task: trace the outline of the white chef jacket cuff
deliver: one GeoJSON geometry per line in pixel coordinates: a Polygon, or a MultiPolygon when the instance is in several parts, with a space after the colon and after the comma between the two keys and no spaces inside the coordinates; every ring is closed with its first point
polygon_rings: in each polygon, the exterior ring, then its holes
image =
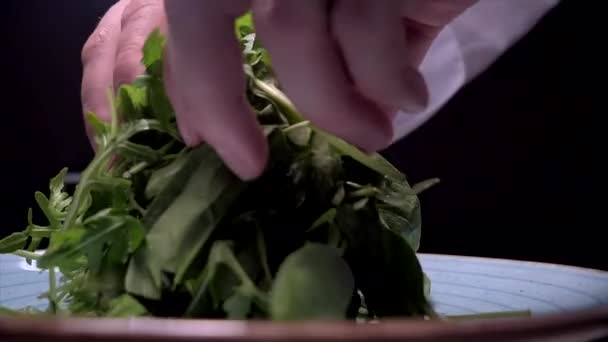
{"type": "Polygon", "coordinates": [[[558,4],[560,0],[480,0],[446,27],[439,35],[434,42],[421,65],[420,69],[427,83],[430,97],[428,106],[424,111],[417,113],[409,113],[401,110],[397,115],[394,122],[395,134],[394,141],[398,140],[410,133],[428,120],[465,85],[486,69],[509,48],[533,28],[536,23],[551,9],[558,4]]]}

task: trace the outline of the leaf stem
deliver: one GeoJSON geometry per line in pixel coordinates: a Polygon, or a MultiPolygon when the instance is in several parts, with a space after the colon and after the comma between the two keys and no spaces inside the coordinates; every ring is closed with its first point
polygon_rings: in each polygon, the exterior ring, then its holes
{"type": "Polygon", "coordinates": [[[415,194],[420,194],[420,193],[425,191],[434,186],[440,182],[440,178],[433,178],[415,184],[411,187],[415,194]]]}
{"type": "Polygon", "coordinates": [[[267,278],[268,281],[272,281],[272,274],[269,267],[267,258],[266,249],[265,239],[262,231],[260,227],[258,225],[257,230],[257,244],[259,254],[261,261],[262,266],[264,273],[267,278]]]}
{"type": "Polygon", "coordinates": [[[124,178],[130,178],[134,175],[145,169],[145,168],[149,166],[149,163],[144,161],[138,163],[133,166],[128,170],[124,172],[123,177],[124,178]]]}
{"type": "Polygon", "coordinates": [[[136,210],[143,216],[146,214],[146,210],[142,207],[139,204],[136,200],[134,195],[132,192],[129,196],[129,202],[133,207],[136,210]]]}
{"type": "Polygon", "coordinates": [[[302,121],[295,124],[293,124],[283,129],[283,132],[286,133],[297,129],[302,127],[306,127],[310,125],[310,122],[308,121],[302,121]]]}
{"type": "Polygon", "coordinates": [[[82,174],[79,183],[76,187],[73,197],[73,199],[63,224],[63,229],[70,229],[75,223],[81,202],[86,196],[90,184],[91,178],[98,174],[100,169],[112,154],[114,152],[113,143],[110,143],[100,154],[96,156],[82,174]]]}
{"type": "Polygon", "coordinates": [[[111,88],[108,92],[108,99],[110,104],[111,120],[110,136],[112,140],[112,138],[116,137],[116,136],[118,132],[118,113],[116,109],[114,99],[112,94],[113,90],[112,92],[111,88]]]}
{"type": "Polygon", "coordinates": [[[284,114],[291,125],[296,124],[305,121],[301,114],[296,110],[295,106],[278,88],[273,85],[267,83],[252,76],[254,86],[264,93],[278,107],[282,114],[284,114]]]}
{"type": "MultiPolygon", "coordinates": [[[[94,158],[82,174],[74,193],[72,201],[65,219],[63,223],[63,229],[70,229],[76,221],[77,217],[83,198],[85,198],[92,182],[98,175],[101,169],[105,164],[115,153],[119,145],[129,139],[135,134],[143,131],[150,130],[164,131],[163,126],[156,120],[150,120],[142,119],[126,126],[123,126],[125,130],[118,131],[118,126],[104,149],[99,152],[94,158]]],[[[118,125],[115,109],[114,110],[112,123],[118,125]]]]}
{"type": "Polygon", "coordinates": [[[49,270],[49,293],[48,291],[49,306],[52,313],[55,314],[57,310],[56,293],[56,274],[55,269],[56,268],[52,267],[49,270]]]}
{"type": "Polygon", "coordinates": [[[30,237],[46,238],[50,237],[53,232],[55,231],[54,229],[46,228],[32,228],[29,233],[30,237]]]}
{"type": "Polygon", "coordinates": [[[349,193],[348,196],[350,198],[369,197],[378,195],[380,192],[380,190],[373,186],[365,186],[349,193]]]}

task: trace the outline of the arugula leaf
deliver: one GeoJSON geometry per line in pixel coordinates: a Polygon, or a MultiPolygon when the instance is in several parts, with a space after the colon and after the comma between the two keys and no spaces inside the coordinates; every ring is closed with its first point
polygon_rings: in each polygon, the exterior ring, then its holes
{"type": "Polygon", "coordinates": [[[400,236],[392,231],[381,226],[374,211],[370,208],[363,210],[354,210],[351,206],[343,205],[337,209],[336,221],[349,245],[344,256],[353,271],[358,286],[364,295],[368,309],[380,318],[385,317],[424,315],[430,315],[434,314],[432,307],[425,296],[424,287],[424,275],[415,253],[410,244],[400,236]]]}
{"type": "Polygon", "coordinates": [[[38,262],[41,267],[46,268],[52,265],[70,265],[73,258],[83,255],[87,256],[89,269],[94,272],[100,271],[103,257],[107,257],[116,262],[121,263],[125,262],[129,252],[135,250],[143,239],[143,227],[135,218],[128,216],[114,216],[111,209],[107,209],[86,220],[83,228],[66,231],[62,231],[60,235],[54,235],[51,246],[38,262]]]}
{"type": "Polygon", "coordinates": [[[52,178],[50,182],[50,208],[55,211],[55,216],[60,216],[64,213],[66,208],[70,205],[71,199],[68,193],[64,192],[64,183],[65,177],[68,171],[68,168],[63,168],[59,173],[59,174],[52,178]]]}
{"type": "Polygon", "coordinates": [[[417,183],[412,186],[412,190],[417,194],[421,194],[420,193],[425,191],[434,186],[440,182],[440,178],[432,178],[427,180],[417,183]]]}
{"type": "Polygon", "coordinates": [[[14,253],[16,251],[24,248],[27,242],[28,238],[28,234],[24,232],[16,232],[0,240],[0,254],[14,253]]]}
{"type": "MultiPolygon", "coordinates": [[[[161,288],[162,276],[163,272],[168,272],[175,275],[174,283],[180,283],[185,272],[206,242],[224,214],[242,191],[244,184],[233,175],[209,146],[202,146],[193,151],[192,155],[198,165],[180,192],[151,224],[147,234],[145,248],[137,252],[148,254],[149,261],[147,265],[154,279],[156,287],[161,288]],[[164,248],[168,243],[173,248],[164,248]]],[[[139,293],[137,284],[127,284],[128,290],[134,293],[139,293]]],[[[129,272],[135,271],[129,267],[129,272]]]]}
{"type": "MultiPolygon", "coordinates": [[[[241,284],[234,289],[234,293],[246,297],[263,309],[267,309],[268,301],[267,295],[263,293],[258,289],[242,266],[233,252],[233,242],[222,240],[214,241],[214,243],[210,250],[206,265],[200,278],[197,282],[198,284],[191,302],[186,311],[185,316],[192,317],[201,312],[205,312],[206,304],[212,283],[216,279],[221,266],[227,267],[238,280],[241,284]]],[[[228,309],[232,310],[229,305],[228,309]]]]}
{"type": "Polygon", "coordinates": [[[63,191],[64,185],[64,179],[67,172],[67,168],[63,168],[58,175],[51,179],[49,188],[50,190],[50,198],[48,198],[41,192],[35,192],[35,198],[37,203],[45,215],[53,229],[59,229],[61,225],[61,221],[66,217],[67,211],[66,210],[71,203],[72,199],[67,193],[63,191]]]}
{"type": "Polygon", "coordinates": [[[244,33],[245,34],[249,34],[253,32],[254,30],[254,26],[251,12],[247,12],[236,19],[235,24],[235,28],[237,36],[238,37],[243,38],[240,36],[244,33]]]}
{"type": "MultiPolygon", "coordinates": [[[[188,162],[189,155],[183,154],[167,165],[152,172],[145,187],[145,194],[148,199],[152,199],[159,195],[162,191],[168,187],[171,181],[176,182],[186,180],[180,172],[185,167],[188,162]]],[[[172,192],[177,193],[182,185],[176,185],[171,186],[172,192]]],[[[165,198],[170,198],[169,194],[165,194],[165,198]]],[[[159,201],[155,202],[155,205],[160,206],[159,201]]],[[[163,206],[159,209],[165,210],[167,208],[163,206]]]]}
{"type": "Polygon", "coordinates": [[[144,44],[143,49],[143,53],[142,62],[146,69],[147,74],[156,77],[162,77],[162,60],[163,52],[166,41],[162,34],[160,33],[160,29],[156,29],[150,33],[144,44]]]}
{"type": "Polygon", "coordinates": [[[424,287],[423,285],[425,297],[428,299],[426,300],[430,302],[431,298],[431,284],[430,279],[427,274],[423,272],[424,282],[424,287]]]}
{"type": "Polygon", "coordinates": [[[160,160],[161,154],[157,151],[148,146],[137,144],[127,141],[125,141],[118,145],[117,149],[117,153],[126,158],[136,161],[144,161],[150,164],[152,164],[160,160]]]}
{"type": "Polygon", "coordinates": [[[131,257],[127,269],[125,276],[125,287],[126,291],[144,298],[157,300],[161,298],[162,292],[161,287],[156,285],[156,280],[148,266],[149,256],[144,252],[140,251],[147,248],[145,241],[143,243],[140,247],[131,257]]]}
{"type": "Polygon", "coordinates": [[[148,105],[148,95],[146,91],[146,87],[138,87],[128,84],[120,86],[117,99],[117,108],[122,118],[126,121],[131,121],[144,118],[145,112],[148,105]]]}
{"type": "Polygon", "coordinates": [[[339,138],[316,129],[316,134],[320,135],[329,142],[332,147],[338,151],[341,155],[350,157],[358,162],[382,175],[399,182],[405,181],[405,177],[402,173],[379,154],[375,153],[371,154],[367,154],[350,144],[339,138]]]}
{"type": "Polygon", "coordinates": [[[414,191],[404,182],[398,182],[387,180],[382,183],[378,190],[376,197],[380,202],[377,207],[380,222],[387,228],[402,236],[410,245],[415,252],[419,249],[421,236],[421,219],[420,202],[414,191]]]}
{"type": "Polygon", "coordinates": [[[109,309],[107,313],[107,317],[130,317],[147,316],[149,313],[145,307],[136,299],[128,294],[124,294],[112,300],[109,304],[109,309]]]}
{"type": "Polygon", "coordinates": [[[245,296],[240,293],[235,293],[225,301],[223,305],[223,309],[226,313],[228,319],[239,320],[246,319],[251,309],[252,302],[251,298],[245,296]]]}
{"type": "Polygon", "coordinates": [[[109,124],[104,122],[98,118],[95,114],[91,112],[87,112],[86,119],[90,126],[93,130],[93,134],[97,149],[105,149],[108,143],[110,132],[110,128],[109,124]]]}
{"type": "Polygon", "coordinates": [[[168,127],[171,120],[174,115],[173,108],[167,95],[165,94],[164,85],[162,81],[159,77],[150,77],[147,81],[147,95],[149,99],[150,103],[151,111],[154,117],[158,119],[163,127],[168,127]]]}
{"type": "Polygon", "coordinates": [[[43,269],[58,267],[63,271],[77,270],[86,264],[81,243],[83,237],[86,232],[87,231],[81,226],[77,228],[76,227],[69,230],[59,230],[53,234],[49,244],[49,247],[37,262],[37,266],[43,269]]]}
{"type": "Polygon", "coordinates": [[[323,244],[313,243],[309,243],[289,255],[282,263],[277,273],[271,293],[270,302],[270,312],[273,320],[310,320],[341,319],[345,318],[354,288],[354,279],[349,267],[339,254],[335,248],[323,244]]]}
{"type": "Polygon", "coordinates": [[[380,208],[378,208],[378,214],[380,222],[382,223],[384,227],[402,236],[410,245],[415,252],[419,249],[421,234],[420,226],[415,224],[416,222],[411,222],[404,216],[393,211],[380,208]]]}
{"type": "Polygon", "coordinates": [[[136,219],[130,216],[118,215],[113,214],[111,209],[107,209],[90,218],[85,223],[88,232],[83,236],[83,241],[92,241],[87,248],[85,254],[89,255],[89,269],[93,272],[98,272],[101,266],[102,260],[98,259],[92,260],[91,255],[106,257],[109,263],[125,264],[129,255],[135,251],[143,241],[144,237],[144,232],[143,225],[136,219]]]}
{"type": "Polygon", "coordinates": [[[164,316],[275,320],[376,318],[435,314],[429,300],[430,282],[421,269],[415,253],[420,243],[420,203],[416,194],[434,184],[434,179],[410,187],[405,175],[378,154],[367,154],[350,144],[315,127],[305,120],[281,89],[273,74],[270,58],[256,34],[250,12],[235,22],[236,34],[242,48],[247,97],[270,146],[270,160],[262,177],[245,183],[234,176],[210,146],[186,147],[178,131],[175,115],[164,88],[162,69],[165,38],[156,29],[144,43],[142,61],[146,73],[108,96],[112,110],[110,123],[100,121],[93,112],[86,115],[95,134],[96,152],[71,196],[64,187],[65,168],[51,180],[48,194],[36,192],[35,199],[49,221],[48,227],[34,224],[29,210],[27,229],[0,240],[0,253],[12,253],[49,270],[49,290],[40,296],[49,300],[48,314],[103,317],[164,316]],[[34,253],[44,239],[51,239],[43,256],[34,253]],[[59,281],[55,277],[56,268],[62,273],[59,281]]]}

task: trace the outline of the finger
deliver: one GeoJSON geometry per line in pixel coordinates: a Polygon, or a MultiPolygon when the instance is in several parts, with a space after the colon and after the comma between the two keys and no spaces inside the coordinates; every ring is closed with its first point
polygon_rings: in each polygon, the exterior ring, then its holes
{"type": "Polygon", "coordinates": [[[121,19],[123,11],[127,1],[120,1],[110,8],[86,42],[82,50],[83,73],[81,87],[81,101],[84,113],[92,112],[103,120],[110,120],[109,104],[107,95],[113,84],[113,73],[116,51],[121,30],[121,19]]]}
{"type": "Polygon", "coordinates": [[[426,55],[436,37],[447,24],[467,9],[479,1],[477,0],[410,0],[402,2],[401,13],[403,20],[403,25],[406,32],[406,38],[408,49],[408,60],[411,65],[418,66],[422,61],[426,55]]]}
{"type": "Polygon", "coordinates": [[[403,27],[406,33],[405,35],[408,48],[407,62],[411,65],[418,67],[422,62],[433,42],[441,30],[441,28],[425,24],[408,18],[403,18],[403,27]]]}
{"type": "Polygon", "coordinates": [[[246,84],[243,71],[241,50],[234,34],[234,19],[248,9],[248,1],[229,0],[225,1],[180,0],[182,1],[164,1],[168,23],[167,60],[171,76],[171,89],[169,93],[176,112],[181,134],[189,145],[195,145],[203,141],[212,145],[228,166],[239,176],[244,179],[251,179],[260,175],[266,164],[268,149],[266,142],[255,116],[245,97],[246,84]]]}
{"type": "Polygon", "coordinates": [[[364,94],[379,103],[408,111],[418,112],[424,109],[428,101],[428,94],[424,80],[416,68],[408,63],[408,48],[400,11],[402,4],[402,0],[383,0],[381,5],[375,2],[366,0],[337,0],[332,13],[332,29],[343,52],[345,61],[356,85],[364,94]]]}
{"type": "Polygon", "coordinates": [[[440,28],[446,25],[480,0],[407,0],[405,1],[401,1],[401,7],[400,11],[402,15],[415,21],[426,25],[440,28]]]}
{"type": "Polygon", "coordinates": [[[272,57],[273,67],[286,93],[302,113],[319,127],[367,150],[377,150],[389,144],[392,138],[392,127],[389,116],[372,103],[359,94],[352,84],[342,62],[340,54],[329,33],[328,0],[288,0],[274,1],[254,0],[253,10],[256,29],[272,57]]]}
{"type": "Polygon", "coordinates": [[[141,62],[143,52],[142,51],[143,46],[147,38],[152,31],[163,26],[162,23],[164,19],[164,6],[162,0],[131,0],[124,10],[122,18],[122,31],[118,45],[116,56],[114,72],[114,88],[117,89],[120,85],[131,82],[144,73],[145,69],[141,62]]]}

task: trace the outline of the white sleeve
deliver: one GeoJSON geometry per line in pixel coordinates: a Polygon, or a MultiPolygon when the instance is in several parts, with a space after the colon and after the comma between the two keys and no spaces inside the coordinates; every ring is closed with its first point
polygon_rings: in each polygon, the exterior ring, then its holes
{"type": "Polygon", "coordinates": [[[421,71],[427,83],[430,95],[430,102],[425,111],[418,113],[407,113],[402,111],[397,114],[394,124],[395,130],[395,140],[399,140],[417,128],[429,119],[465,85],[490,66],[495,60],[532,29],[535,24],[550,10],[559,3],[559,0],[480,0],[451,23],[439,34],[421,65],[421,71]]]}

